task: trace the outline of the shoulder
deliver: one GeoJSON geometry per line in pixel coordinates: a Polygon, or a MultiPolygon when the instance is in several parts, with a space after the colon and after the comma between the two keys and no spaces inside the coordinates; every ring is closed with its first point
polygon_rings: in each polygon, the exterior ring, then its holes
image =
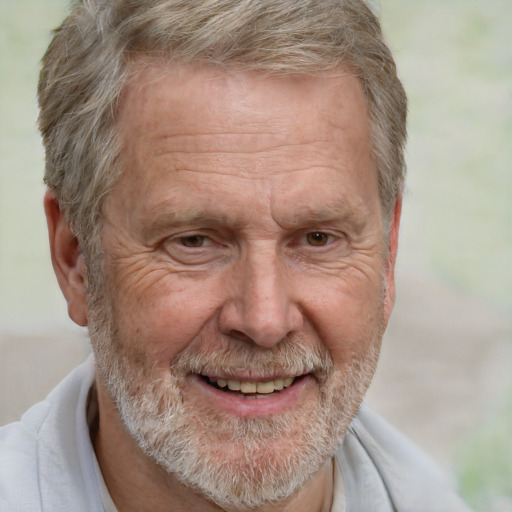
{"type": "Polygon", "coordinates": [[[41,510],[38,486],[37,454],[39,438],[38,427],[45,419],[49,410],[49,403],[41,402],[29,410],[28,414],[30,418],[6,425],[0,429],[0,509],[12,511],[32,510],[37,511],[41,510]]]}
{"type": "Polygon", "coordinates": [[[0,510],[19,511],[55,511],[66,510],[60,506],[54,507],[50,503],[58,503],[81,479],[81,464],[77,438],[80,428],[85,428],[85,395],[92,383],[94,372],[94,362],[89,360],[69,374],[50,394],[46,399],[29,409],[19,421],[0,428],[0,510]],[[79,415],[83,408],[83,422],[79,415]]]}
{"type": "Polygon", "coordinates": [[[341,447],[337,453],[347,485],[355,490],[370,484],[375,494],[382,494],[389,503],[390,510],[424,512],[469,512],[453,488],[451,478],[432,460],[402,434],[369,408],[363,405],[353,421],[341,447]]]}

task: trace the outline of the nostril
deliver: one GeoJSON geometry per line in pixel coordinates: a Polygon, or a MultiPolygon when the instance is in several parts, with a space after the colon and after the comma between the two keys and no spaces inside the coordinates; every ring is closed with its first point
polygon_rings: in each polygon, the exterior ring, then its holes
{"type": "Polygon", "coordinates": [[[240,341],[252,342],[250,341],[252,341],[250,337],[246,334],[243,331],[233,329],[229,331],[229,336],[240,341]]]}

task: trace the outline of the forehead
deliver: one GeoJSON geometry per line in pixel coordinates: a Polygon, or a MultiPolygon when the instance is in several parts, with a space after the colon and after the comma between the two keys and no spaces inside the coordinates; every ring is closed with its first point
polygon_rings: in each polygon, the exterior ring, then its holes
{"type": "MultiPolygon", "coordinates": [[[[146,63],[134,68],[132,77],[125,89],[120,104],[118,122],[122,145],[121,156],[122,175],[117,188],[128,204],[137,204],[143,200],[155,203],[166,202],[167,198],[198,186],[215,189],[234,187],[241,192],[248,183],[265,195],[273,187],[287,193],[301,188],[303,183],[328,191],[330,179],[342,175],[347,196],[354,182],[377,181],[371,156],[369,124],[365,97],[359,80],[345,70],[314,76],[269,76],[259,72],[230,71],[209,66],[146,63]],[[226,176],[234,178],[227,183],[226,176]],[[316,172],[317,182],[312,177],[316,172]]],[[[212,203],[205,197],[202,201],[212,203]]]]}
{"type": "MultiPolygon", "coordinates": [[[[270,76],[262,72],[229,70],[210,65],[165,64],[152,62],[132,64],[132,75],[124,89],[120,104],[118,122],[123,136],[139,137],[142,142],[165,132],[166,136],[174,136],[181,150],[189,144],[196,144],[200,136],[207,149],[208,137],[216,139],[214,144],[222,146],[222,135],[237,135],[241,142],[252,144],[258,139],[260,145],[309,142],[314,139],[327,141],[341,134],[349,144],[352,138],[367,138],[369,131],[367,106],[360,81],[345,69],[313,76],[290,75],[286,76],[270,76]],[[342,127],[344,134],[335,129],[342,127]]],[[[233,139],[224,138],[225,144],[232,149],[233,139]]]]}

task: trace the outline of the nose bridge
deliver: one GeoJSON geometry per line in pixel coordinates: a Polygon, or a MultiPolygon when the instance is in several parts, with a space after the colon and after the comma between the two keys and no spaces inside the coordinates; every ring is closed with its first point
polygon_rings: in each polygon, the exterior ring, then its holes
{"type": "Polygon", "coordinates": [[[277,255],[274,252],[263,257],[256,256],[249,262],[247,278],[245,282],[243,297],[243,305],[248,317],[253,316],[263,322],[266,315],[271,316],[273,312],[276,317],[286,309],[286,298],[285,281],[283,273],[279,266],[277,255]]]}
{"type": "Polygon", "coordinates": [[[300,313],[292,295],[288,276],[277,250],[271,246],[266,246],[250,251],[242,264],[235,289],[234,305],[234,313],[231,319],[231,331],[240,332],[258,345],[270,347],[278,343],[288,334],[299,327],[302,321],[300,313]]]}

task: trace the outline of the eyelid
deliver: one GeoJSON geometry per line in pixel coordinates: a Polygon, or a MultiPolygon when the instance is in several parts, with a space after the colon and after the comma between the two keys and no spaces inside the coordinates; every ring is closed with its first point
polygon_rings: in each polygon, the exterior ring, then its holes
{"type": "Polygon", "coordinates": [[[169,258],[179,265],[192,268],[200,268],[204,265],[207,265],[225,258],[226,254],[226,246],[213,231],[202,229],[190,229],[190,230],[178,232],[168,236],[160,242],[160,247],[161,251],[166,254],[166,258],[169,258]],[[205,242],[201,245],[195,247],[186,245],[182,243],[183,239],[191,238],[193,237],[199,237],[203,238],[205,242]]]}
{"type": "Polygon", "coordinates": [[[220,241],[219,237],[199,231],[193,231],[170,236],[164,240],[162,245],[167,247],[167,251],[178,251],[191,253],[197,253],[219,249],[225,247],[225,244],[220,241]],[[185,244],[186,240],[194,237],[201,238],[202,240],[201,244],[196,246],[185,244]]]}
{"type": "Polygon", "coordinates": [[[205,229],[187,229],[189,230],[180,231],[169,235],[165,237],[162,241],[163,243],[174,242],[178,242],[184,239],[196,237],[205,239],[210,241],[214,243],[218,243],[214,234],[211,230],[205,229]]]}

